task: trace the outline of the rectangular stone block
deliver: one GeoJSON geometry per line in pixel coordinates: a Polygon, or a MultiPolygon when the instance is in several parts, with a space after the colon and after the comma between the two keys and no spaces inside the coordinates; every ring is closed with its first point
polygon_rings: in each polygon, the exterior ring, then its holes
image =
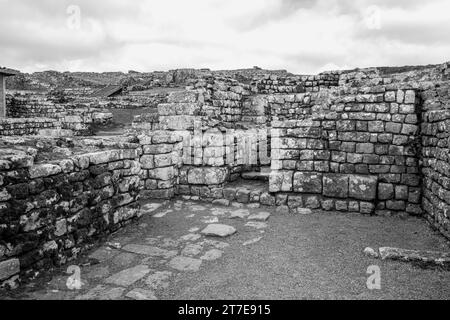
{"type": "Polygon", "coordinates": [[[174,178],[175,176],[175,169],[172,167],[167,167],[163,168],[158,168],[151,170],[149,170],[149,178],[151,179],[166,180],[170,180],[174,178]]]}
{"type": "Polygon", "coordinates": [[[322,186],[323,174],[318,173],[314,173],[296,172],[294,175],[293,186],[293,190],[296,192],[316,194],[322,194],[322,186]]]}
{"type": "Polygon", "coordinates": [[[140,161],[142,169],[151,169],[155,168],[154,157],[153,155],[145,155],[141,157],[140,161]]]}
{"type": "Polygon", "coordinates": [[[188,175],[188,183],[198,185],[215,185],[223,183],[227,180],[230,171],[226,168],[212,167],[202,167],[200,168],[193,168],[189,170],[188,175]]]}
{"type": "Polygon", "coordinates": [[[349,190],[349,176],[347,175],[333,174],[323,175],[323,195],[328,197],[339,198],[347,198],[349,190]]]}
{"type": "Polygon", "coordinates": [[[293,190],[293,184],[292,180],[293,176],[293,171],[272,171],[269,178],[269,190],[270,192],[291,191],[293,190]]]}
{"type": "Polygon", "coordinates": [[[378,199],[381,200],[386,200],[393,199],[394,197],[394,186],[393,184],[381,183],[378,186],[378,199]]]}
{"type": "Polygon", "coordinates": [[[349,179],[349,197],[360,200],[375,200],[377,192],[377,182],[378,178],[375,176],[369,176],[351,175],[349,179]]]}

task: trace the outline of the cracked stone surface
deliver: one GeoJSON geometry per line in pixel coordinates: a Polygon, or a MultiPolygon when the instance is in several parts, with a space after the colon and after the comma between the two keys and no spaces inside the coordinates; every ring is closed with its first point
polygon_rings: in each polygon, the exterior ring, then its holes
{"type": "Polygon", "coordinates": [[[112,234],[104,242],[69,264],[80,267],[82,285],[80,290],[69,290],[66,285],[68,277],[67,266],[51,271],[27,284],[16,293],[23,299],[112,300],[219,299],[414,299],[450,299],[450,272],[432,269],[424,270],[401,261],[374,259],[364,254],[365,247],[379,248],[388,245],[399,248],[413,248],[423,251],[450,251],[447,243],[429,229],[423,221],[416,219],[401,219],[348,215],[320,212],[310,215],[286,215],[277,213],[275,208],[228,207],[200,202],[175,200],[157,205],[143,202],[144,214],[141,219],[112,234]],[[382,290],[377,292],[366,289],[367,267],[376,264],[382,271],[382,290]],[[231,234],[231,236],[214,238],[200,232],[206,229],[203,221],[212,217],[217,218],[219,227],[212,227],[219,235],[231,234]],[[231,218],[232,213],[237,211],[243,217],[231,218]]]}
{"type": "Polygon", "coordinates": [[[172,277],[173,273],[169,271],[158,271],[148,276],[146,280],[146,284],[151,288],[155,290],[161,288],[167,288],[169,285],[169,279],[172,277]]]}
{"type": "Polygon", "coordinates": [[[125,287],[133,284],[147,275],[150,271],[149,267],[145,265],[140,265],[127,269],[126,269],[111,276],[104,281],[107,283],[125,287]]]}
{"type": "Polygon", "coordinates": [[[262,237],[258,237],[253,239],[252,239],[244,242],[243,245],[246,246],[257,243],[258,242],[262,239],[262,237]]]}
{"type": "Polygon", "coordinates": [[[228,225],[220,224],[211,224],[201,231],[202,235],[217,237],[227,237],[232,235],[236,233],[236,229],[233,227],[228,225]]]}
{"type": "Polygon", "coordinates": [[[153,256],[163,257],[168,258],[175,256],[177,253],[177,251],[170,251],[156,247],[143,245],[135,244],[131,244],[123,247],[123,250],[138,254],[153,256]]]}
{"type": "Polygon", "coordinates": [[[136,288],[126,294],[126,298],[127,297],[134,300],[157,300],[157,298],[155,295],[153,291],[139,288],[136,288]]]}
{"type": "Polygon", "coordinates": [[[259,212],[259,213],[251,215],[248,218],[248,220],[251,220],[264,222],[268,220],[271,215],[269,212],[259,212]]]}
{"type": "Polygon", "coordinates": [[[185,247],[181,252],[182,255],[184,256],[188,256],[193,257],[199,255],[202,251],[203,248],[202,245],[196,244],[189,244],[185,246],[185,247]]]}
{"type": "Polygon", "coordinates": [[[82,295],[76,297],[77,300],[115,300],[121,297],[123,293],[125,290],[125,288],[121,288],[119,287],[113,288],[102,285],[100,285],[88,291],[86,294],[82,295]]]}
{"type": "Polygon", "coordinates": [[[239,218],[244,219],[250,215],[250,211],[246,209],[238,209],[240,210],[236,210],[232,211],[230,217],[233,218],[239,218]]]}
{"type": "Polygon", "coordinates": [[[174,269],[181,271],[198,271],[202,263],[202,260],[186,257],[182,256],[178,256],[174,258],[169,262],[169,266],[174,269]]]}
{"type": "Polygon", "coordinates": [[[208,251],[199,259],[204,260],[211,261],[219,259],[223,254],[223,251],[217,249],[213,249],[208,251]]]}

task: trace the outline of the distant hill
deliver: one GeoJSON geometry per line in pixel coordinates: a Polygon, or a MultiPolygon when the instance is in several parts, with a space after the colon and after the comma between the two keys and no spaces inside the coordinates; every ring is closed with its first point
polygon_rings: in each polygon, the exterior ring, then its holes
{"type": "MultiPolygon", "coordinates": [[[[138,91],[147,90],[160,87],[182,87],[186,85],[189,79],[195,79],[210,76],[216,76],[229,78],[233,78],[243,83],[248,83],[254,78],[269,74],[281,76],[292,76],[293,74],[285,70],[266,70],[259,67],[252,67],[254,68],[231,70],[222,70],[212,71],[209,69],[191,69],[189,68],[166,71],[144,72],[130,71],[128,73],[118,72],[105,72],[101,73],[91,72],[64,72],[52,71],[36,72],[31,74],[23,73],[13,77],[9,77],[6,81],[7,89],[18,90],[41,90],[45,91],[66,88],[86,88],[99,89],[111,85],[119,85],[128,88],[129,91],[138,91]]],[[[383,67],[347,70],[342,73],[350,73],[355,71],[376,70],[382,75],[389,76],[394,74],[398,74],[411,72],[424,73],[440,66],[438,65],[427,65],[421,66],[383,67]]]]}

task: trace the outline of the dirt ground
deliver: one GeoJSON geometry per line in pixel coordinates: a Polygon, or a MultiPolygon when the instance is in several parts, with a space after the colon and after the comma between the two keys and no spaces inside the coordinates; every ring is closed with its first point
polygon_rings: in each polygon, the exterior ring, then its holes
{"type": "Polygon", "coordinates": [[[369,246],[375,249],[384,246],[390,246],[411,249],[449,251],[450,247],[445,239],[431,230],[424,220],[413,218],[375,217],[347,214],[316,212],[310,215],[292,215],[275,213],[274,208],[223,207],[205,203],[178,200],[163,204],[143,203],[144,217],[110,237],[107,242],[80,259],[80,262],[88,256],[99,263],[81,268],[80,278],[83,284],[80,290],[70,290],[69,275],[65,272],[67,267],[40,278],[12,294],[6,295],[2,298],[40,299],[262,299],[450,299],[450,272],[437,269],[424,269],[407,263],[379,260],[365,256],[362,251],[369,246]],[[237,232],[225,238],[216,238],[203,235],[199,232],[212,223],[233,226],[237,232]],[[379,266],[381,273],[381,290],[369,290],[366,283],[369,276],[367,270],[369,266],[379,266]],[[270,219],[263,221],[269,212],[270,219]]]}

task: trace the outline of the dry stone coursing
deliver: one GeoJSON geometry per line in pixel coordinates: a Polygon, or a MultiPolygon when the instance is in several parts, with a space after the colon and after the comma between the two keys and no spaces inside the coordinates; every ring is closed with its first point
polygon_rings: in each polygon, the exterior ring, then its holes
{"type": "MultiPolygon", "coordinates": [[[[422,96],[423,101],[421,130],[422,140],[422,158],[423,192],[422,205],[427,218],[433,226],[450,239],[450,85],[448,84],[436,85],[423,91],[422,96]]],[[[420,194],[409,195],[415,201],[420,201],[420,194]]]]}
{"type": "MultiPolygon", "coordinates": [[[[250,84],[242,84],[230,78],[207,77],[193,81],[189,90],[170,94],[154,113],[140,116],[135,120],[134,129],[141,134],[130,149],[124,146],[54,162],[33,163],[33,155],[23,152],[2,150],[0,162],[0,211],[0,233],[6,244],[0,244],[0,275],[7,280],[21,271],[41,268],[73,258],[95,239],[118,228],[140,214],[136,203],[139,192],[143,197],[170,199],[176,195],[216,202],[237,207],[243,204],[276,206],[279,213],[309,214],[316,209],[386,215],[398,214],[425,215],[444,235],[449,236],[450,175],[449,138],[449,102],[448,67],[443,67],[427,77],[443,81],[404,83],[404,77],[387,78],[378,70],[323,74],[316,77],[261,77],[250,84]],[[229,187],[244,171],[271,164],[269,184],[264,188],[229,187]],[[257,156],[254,166],[244,166],[246,155],[239,152],[237,146],[246,139],[246,134],[257,139],[244,142],[259,151],[269,141],[268,158],[257,156]],[[216,138],[229,130],[232,142],[216,138]],[[260,133],[249,130],[259,128],[266,140],[259,139],[260,133]],[[196,129],[203,134],[204,139],[196,139],[196,129]],[[187,150],[196,155],[192,158],[186,155],[187,150]],[[213,128],[216,134],[207,135],[213,128]]],[[[22,119],[8,120],[3,128],[5,134],[12,134],[16,129],[23,134],[53,127],[53,123],[35,126],[22,119]]],[[[199,269],[202,260],[172,259],[172,267],[176,269],[199,269]]],[[[249,223],[252,228],[264,228],[264,223],[249,223]]],[[[159,252],[171,258],[172,252],[159,252]]]]}
{"type": "Polygon", "coordinates": [[[77,135],[86,135],[90,134],[90,126],[93,124],[106,125],[111,123],[112,119],[112,114],[103,109],[97,108],[91,108],[90,106],[81,104],[58,104],[41,95],[25,94],[7,95],[7,114],[8,118],[1,120],[0,127],[0,135],[37,135],[41,129],[64,129],[71,130],[77,135]]]}
{"type": "Polygon", "coordinates": [[[1,160],[0,236],[2,240],[0,260],[0,281],[4,281],[19,272],[26,274],[30,271],[64,263],[75,258],[83,251],[89,248],[103,236],[118,229],[132,219],[140,216],[138,201],[140,186],[140,165],[139,160],[141,153],[140,145],[129,144],[130,149],[101,151],[93,153],[78,155],[51,163],[34,163],[32,156],[12,149],[9,154],[3,150],[1,160]]]}
{"type": "Polygon", "coordinates": [[[362,89],[358,91],[353,90],[334,98],[334,93],[330,92],[332,103],[315,107],[315,111],[304,120],[274,121],[272,135],[272,173],[270,177],[270,193],[296,193],[302,195],[303,204],[312,209],[321,208],[326,210],[353,211],[367,213],[391,214],[398,211],[405,211],[417,215],[421,213],[420,200],[415,200],[413,195],[420,194],[420,177],[419,170],[420,146],[416,92],[412,90],[393,90],[387,87],[377,87],[368,93],[362,89]]]}
{"type": "Polygon", "coordinates": [[[172,133],[161,131],[155,131],[150,134],[139,136],[139,141],[142,146],[143,154],[140,159],[142,169],[141,174],[141,186],[143,190],[141,194],[145,198],[168,199],[174,197],[178,183],[179,169],[181,165],[182,147],[182,137],[172,133]]]}

